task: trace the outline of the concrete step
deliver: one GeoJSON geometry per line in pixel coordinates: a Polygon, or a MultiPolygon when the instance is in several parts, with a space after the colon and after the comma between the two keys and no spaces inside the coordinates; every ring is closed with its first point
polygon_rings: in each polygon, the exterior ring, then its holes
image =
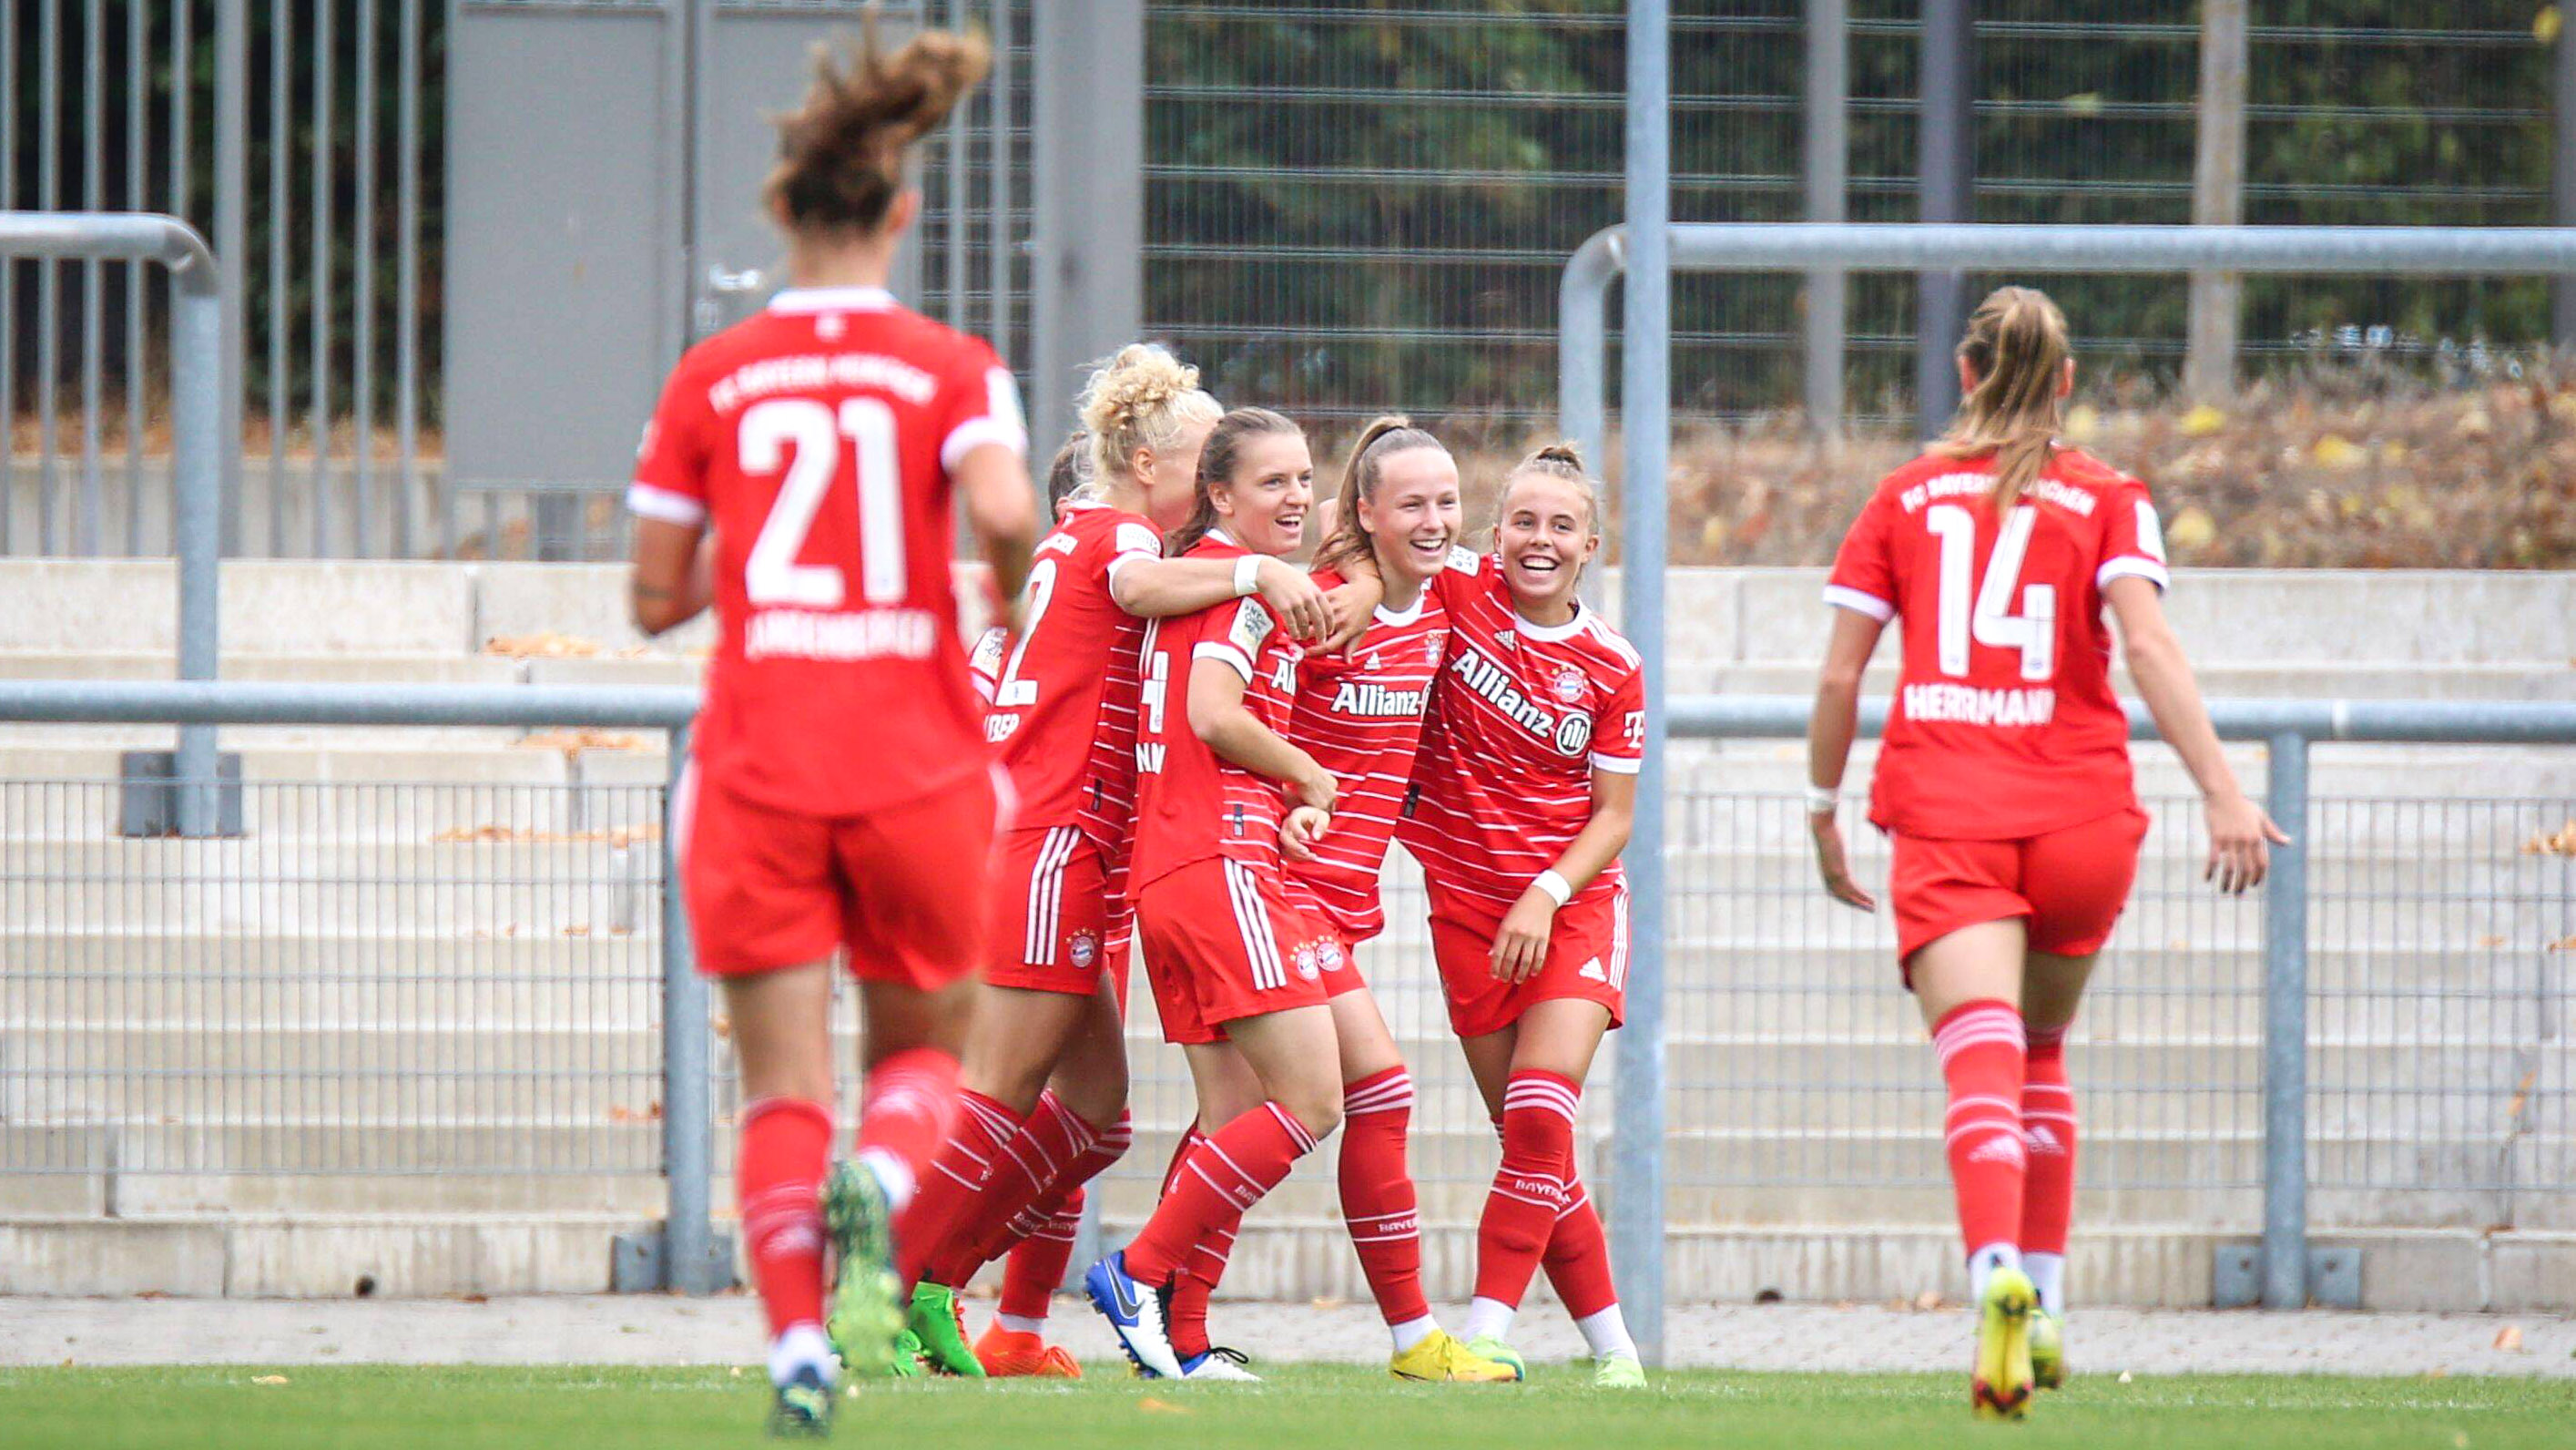
{"type": "Polygon", "coordinates": [[[605,1292],[610,1286],[610,1253],[614,1236],[646,1226],[632,1215],[570,1212],[460,1215],[442,1212],[320,1216],[189,1215],[166,1218],[13,1217],[0,1220],[0,1294],[63,1295],[168,1294],[194,1296],[321,1298],[363,1294],[396,1297],[605,1292]]]}

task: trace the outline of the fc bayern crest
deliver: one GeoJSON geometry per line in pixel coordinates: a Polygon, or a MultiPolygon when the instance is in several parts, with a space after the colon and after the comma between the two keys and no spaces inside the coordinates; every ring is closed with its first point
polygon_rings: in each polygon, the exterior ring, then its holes
{"type": "Polygon", "coordinates": [[[1581,756],[1589,746],[1592,736],[1592,723],[1589,717],[1578,713],[1569,713],[1559,719],[1555,734],[1555,744],[1562,755],[1581,756]]]}
{"type": "Polygon", "coordinates": [[[1078,969],[1086,970],[1094,966],[1098,959],[1099,943],[1094,933],[1086,930],[1077,933],[1070,939],[1069,952],[1073,965],[1078,969]]]}
{"type": "Polygon", "coordinates": [[[1317,951],[1322,970],[1327,972],[1339,970],[1344,964],[1344,954],[1339,944],[1331,939],[1318,944],[1317,951]]]}
{"type": "Polygon", "coordinates": [[[1436,667],[1442,660],[1446,636],[1438,631],[1425,636],[1423,655],[1424,663],[1436,667]]]}
{"type": "Polygon", "coordinates": [[[1316,946],[1311,943],[1303,943],[1296,949],[1297,970],[1301,978],[1311,982],[1319,976],[1318,956],[1316,946]]]}
{"type": "Polygon", "coordinates": [[[1580,670],[1568,664],[1562,668],[1553,683],[1553,692],[1562,702],[1573,703],[1579,700],[1583,692],[1584,678],[1580,670]]]}

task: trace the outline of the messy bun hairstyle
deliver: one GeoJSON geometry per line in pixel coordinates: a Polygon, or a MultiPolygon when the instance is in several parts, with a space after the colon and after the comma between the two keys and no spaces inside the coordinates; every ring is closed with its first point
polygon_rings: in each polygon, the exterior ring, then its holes
{"type": "Polygon", "coordinates": [[[879,48],[874,8],[865,13],[862,46],[841,66],[826,45],[814,46],[815,79],[800,108],[777,118],[779,157],[766,182],[765,195],[793,229],[869,233],[884,221],[902,187],[905,149],[942,122],[963,95],[990,71],[990,48],[982,36],[925,29],[888,56],[879,48]]]}
{"type": "Polygon", "coordinates": [[[1079,401],[1080,423],[1090,438],[1089,474],[1097,481],[1127,478],[1132,457],[1139,447],[1162,451],[1176,447],[1188,424],[1214,424],[1223,414],[1215,399],[1199,387],[1199,370],[1184,364],[1158,344],[1134,343],[1096,365],[1079,401]]]}
{"type": "Polygon", "coordinates": [[[1508,474],[1497,497],[1497,526],[1508,503],[1513,483],[1524,476],[1539,475],[1561,479],[1576,484],[1586,499],[1588,530],[1596,535],[1600,532],[1604,509],[1599,481],[1587,471],[1576,445],[1561,441],[1536,448],[1526,455],[1508,474]]]}
{"type": "Polygon", "coordinates": [[[1358,505],[1363,499],[1374,500],[1385,460],[1397,454],[1423,448],[1447,451],[1434,435],[1415,426],[1404,415],[1385,415],[1372,420],[1355,440],[1343,470],[1332,530],[1318,547],[1314,560],[1314,569],[1347,572],[1349,565],[1370,555],[1372,545],[1360,522],[1358,505]]]}

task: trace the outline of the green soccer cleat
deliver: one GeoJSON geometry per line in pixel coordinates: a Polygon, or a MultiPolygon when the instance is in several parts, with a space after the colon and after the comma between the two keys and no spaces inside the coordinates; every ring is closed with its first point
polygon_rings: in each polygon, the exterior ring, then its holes
{"type": "Polygon", "coordinates": [[[1979,1305],[1979,1334],[1972,1389],[1972,1410],[1978,1419],[2021,1420],[2026,1416],[2034,1382],[2030,1327],[2036,1307],[2036,1293],[2027,1275],[2018,1269],[2006,1268],[1994,1272],[1979,1305]]]}
{"type": "Polygon", "coordinates": [[[851,1161],[835,1162],[823,1188],[824,1221],[837,1251],[836,1273],[826,1317],[826,1331],[852,1380],[907,1373],[898,1363],[897,1338],[906,1330],[899,1285],[892,1267],[891,1213],[883,1190],[873,1173],[851,1161]]]}
{"type": "Polygon", "coordinates": [[[1644,1389],[1647,1383],[1640,1360],[1633,1355],[1615,1354],[1596,1360],[1592,1385],[1597,1389],[1644,1389]]]}
{"type": "Polygon", "coordinates": [[[1466,1349],[1469,1354],[1477,1358],[1502,1364],[1510,1369],[1515,1380],[1527,1380],[1526,1364],[1522,1356],[1507,1343],[1498,1337],[1486,1335],[1477,1337],[1467,1343],[1466,1349]]]}
{"type": "Polygon", "coordinates": [[[911,1329],[905,1328],[896,1338],[892,1356],[884,1371],[887,1378],[917,1378],[926,1376],[930,1372],[926,1353],[921,1342],[911,1329]]]}
{"type": "Polygon", "coordinates": [[[774,1404],[768,1421],[769,1434],[783,1438],[823,1438],[829,1435],[832,1404],[831,1387],[823,1381],[820,1370],[810,1366],[800,1370],[790,1382],[776,1387],[774,1404]]]}
{"type": "Polygon", "coordinates": [[[2058,1314],[2042,1309],[2031,1315],[2028,1338],[2035,1387],[2041,1390],[2061,1389],[2066,1377],[2063,1322],[2058,1314]]]}
{"type": "Polygon", "coordinates": [[[925,1282],[916,1286],[911,1301],[906,1330],[916,1339],[929,1369],[937,1375],[968,1378],[986,1378],[986,1372],[966,1338],[961,1304],[951,1287],[925,1282]]]}

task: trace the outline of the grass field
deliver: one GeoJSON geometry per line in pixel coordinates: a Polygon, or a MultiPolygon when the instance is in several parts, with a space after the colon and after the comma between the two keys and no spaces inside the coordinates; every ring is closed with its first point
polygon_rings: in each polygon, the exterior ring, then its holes
{"type": "MultiPolygon", "coordinates": [[[[844,1400],[834,1439],[840,1444],[1057,1450],[1148,1444],[1248,1450],[1524,1450],[1528,1447],[1859,1447],[1896,1450],[2009,1436],[2014,1444],[2108,1450],[2230,1450],[2250,1446],[2496,1450],[2576,1443],[2576,1383],[2524,1380],[2207,1377],[2080,1380],[2015,1428],[1971,1423],[1954,1377],[1674,1373],[1643,1394],[1598,1395],[1572,1369],[1540,1368],[1528,1386],[1481,1389],[1402,1385],[1347,1367],[1284,1367],[1265,1386],[1149,1386],[1097,1366],[1080,1384],[904,1383],[844,1400]]],[[[755,1371],[683,1369],[302,1367],[282,1370],[230,1367],[0,1370],[0,1443],[11,1450],[274,1449],[357,1446],[375,1450],[630,1450],[760,1444],[767,1389],[755,1371]]]]}

